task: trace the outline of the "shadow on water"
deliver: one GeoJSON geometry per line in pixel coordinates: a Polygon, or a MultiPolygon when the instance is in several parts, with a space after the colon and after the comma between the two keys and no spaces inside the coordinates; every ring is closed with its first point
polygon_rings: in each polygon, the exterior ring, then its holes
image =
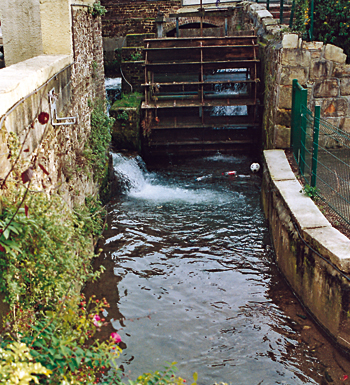
{"type": "Polygon", "coordinates": [[[111,305],[107,317],[112,323],[104,332],[106,336],[116,329],[122,337],[124,350],[119,361],[126,376],[135,379],[140,373],[158,369],[167,361],[176,361],[182,377],[191,378],[192,372],[199,372],[199,384],[211,384],[222,381],[232,384],[324,384],[333,379],[333,384],[344,383],[341,379],[350,372],[349,362],[332,347],[307,316],[279,274],[273,260],[273,252],[260,202],[260,176],[250,173],[251,158],[244,156],[224,156],[219,154],[204,158],[183,159],[171,164],[153,164],[149,172],[141,158],[114,154],[114,170],[119,183],[117,196],[110,202],[108,227],[99,246],[104,249],[95,266],[101,264],[107,269],[100,281],[86,287],[85,294],[106,298],[111,305]],[[225,177],[222,172],[236,170],[239,177],[225,177]]]}

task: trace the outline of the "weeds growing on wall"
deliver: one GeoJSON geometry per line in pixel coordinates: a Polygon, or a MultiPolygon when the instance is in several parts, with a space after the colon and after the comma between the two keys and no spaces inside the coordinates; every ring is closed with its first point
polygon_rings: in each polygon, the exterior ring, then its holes
{"type": "MultiPolygon", "coordinates": [[[[317,41],[321,41],[327,44],[329,43],[340,47],[344,49],[344,53],[348,55],[348,62],[350,59],[350,4],[349,0],[329,0],[325,1],[314,1],[314,23],[313,40],[317,41]]],[[[310,37],[309,33],[311,18],[310,11],[311,7],[310,4],[311,0],[296,0],[296,11],[293,29],[301,33],[303,38],[307,41],[310,37]]]]}
{"type": "Polygon", "coordinates": [[[90,167],[92,168],[95,182],[101,183],[108,171],[108,148],[111,141],[111,135],[110,131],[114,122],[114,118],[109,117],[105,112],[105,102],[96,100],[95,103],[89,103],[92,108],[91,121],[91,132],[88,140],[85,145],[84,155],[88,161],[90,167]]]}

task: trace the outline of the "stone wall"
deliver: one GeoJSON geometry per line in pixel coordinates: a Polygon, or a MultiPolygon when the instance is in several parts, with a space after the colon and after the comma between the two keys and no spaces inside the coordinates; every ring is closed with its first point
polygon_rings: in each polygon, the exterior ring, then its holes
{"type": "MultiPolygon", "coordinates": [[[[0,110],[1,129],[0,144],[0,178],[4,179],[15,162],[14,152],[20,150],[21,156],[10,176],[17,177],[30,165],[35,169],[31,189],[44,190],[48,193],[57,190],[68,204],[82,203],[86,195],[95,195],[98,189],[87,169],[87,162],[83,155],[84,145],[90,133],[90,118],[94,99],[105,99],[101,20],[90,15],[85,7],[74,7],[73,12],[74,62],[71,56],[49,56],[43,55],[0,70],[0,96],[10,100],[9,108],[2,103],[0,110]],[[56,119],[52,116],[47,124],[38,123],[38,113],[43,112],[51,114],[48,98],[48,92],[54,89],[57,99],[57,111],[59,117],[76,117],[77,121],[72,125],[55,126],[50,123],[56,119]],[[17,137],[20,145],[12,144],[17,137]],[[15,103],[14,109],[8,109],[15,103]]],[[[10,177],[6,185],[10,185],[10,177]]]]}
{"type": "Polygon", "coordinates": [[[269,150],[264,152],[264,168],[262,190],[262,198],[265,214],[269,222],[270,233],[272,238],[278,267],[286,278],[295,293],[315,320],[331,337],[340,346],[350,352],[350,303],[349,299],[350,285],[349,275],[350,271],[350,240],[334,228],[330,224],[319,210],[312,200],[300,192],[301,186],[290,167],[283,150],[269,150]]]}
{"type": "Polygon", "coordinates": [[[290,148],[290,140],[292,80],[297,79],[302,86],[308,89],[308,107],[313,111],[315,105],[321,106],[321,116],[334,125],[350,133],[350,65],[345,64],[347,59],[342,49],[330,44],[325,45],[321,42],[305,42],[296,34],[285,32],[263,5],[245,2],[245,11],[250,15],[258,34],[260,46],[260,56],[262,63],[262,79],[265,79],[263,87],[264,98],[263,103],[264,107],[263,120],[263,142],[264,148],[290,148]]]}

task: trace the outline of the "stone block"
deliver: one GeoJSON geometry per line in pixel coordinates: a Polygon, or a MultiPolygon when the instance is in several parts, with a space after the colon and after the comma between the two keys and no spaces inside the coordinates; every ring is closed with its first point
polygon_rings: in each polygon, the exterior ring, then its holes
{"type": "Polygon", "coordinates": [[[332,73],[333,68],[333,64],[331,61],[327,61],[327,60],[322,59],[320,60],[312,60],[311,64],[310,73],[310,80],[313,80],[321,78],[330,77],[332,73]]]}
{"type": "Polygon", "coordinates": [[[258,19],[258,20],[260,23],[263,19],[268,18],[273,18],[272,14],[267,10],[265,9],[266,10],[261,10],[257,11],[256,15],[258,19]]]}
{"type": "Polygon", "coordinates": [[[285,66],[282,68],[281,77],[281,84],[284,85],[292,85],[293,78],[294,79],[298,79],[299,84],[303,86],[307,83],[309,75],[309,68],[303,67],[295,67],[285,66]]]}
{"type": "Polygon", "coordinates": [[[326,98],[335,97],[339,95],[339,89],[340,91],[339,83],[338,79],[326,79],[315,83],[314,88],[314,97],[317,98],[326,98]]]}
{"type": "Polygon", "coordinates": [[[330,99],[325,99],[322,101],[321,108],[321,115],[324,117],[335,117],[346,116],[348,111],[349,105],[349,101],[345,98],[334,98],[330,99]]]}
{"type": "Polygon", "coordinates": [[[335,65],[334,68],[333,72],[333,76],[339,78],[346,77],[350,77],[350,65],[335,65]]]}
{"type": "Polygon", "coordinates": [[[276,123],[277,125],[281,125],[289,127],[291,126],[291,110],[281,109],[277,108],[276,115],[276,123]]]}
{"type": "Polygon", "coordinates": [[[285,86],[281,85],[283,86],[279,86],[279,96],[278,105],[277,107],[281,109],[291,109],[292,103],[292,87],[290,86],[285,86]]]}
{"type": "Polygon", "coordinates": [[[302,191],[302,187],[299,182],[296,180],[274,181],[274,182],[292,215],[302,230],[307,228],[310,229],[324,227],[329,227],[331,226],[327,219],[323,215],[313,201],[306,195],[299,191],[302,191]]]}
{"type": "Polygon", "coordinates": [[[292,128],[281,125],[275,125],[274,128],[274,147],[277,149],[285,149],[290,148],[290,143],[291,129],[292,128]]]}
{"type": "Polygon", "coordinates": [[[343,49],[340,48],[331,44],[327,44],[325,47],[324,51],[324,55],[325,59],[333,61],[341,64],[345,64],[347,57],[347,55],[343,53],[343,49]]]}
{"type": "Polygon", "coordinates": [[[342,96],[346,96],[350,95],[350,77],[348,78],[342,78],[340,81],[340,95],[342,96]]]}
{"type": "Polygon", "coordinates": [[[297,34],[292,34],[288,33],[290,34],[285,34],[283,35],[282,44],[283,48],[288,49],[295,49],[299,48],[299,38],[297,34]]]}
{"type": "Polygon", "coordinates": [[[303,41],[302,46],[302,48],[307,50],[314,51],[314,50],[321,51],[323,47],[323,42],[317,42],[315,41],[311,42],[307,42],[303,41]]]}
{"type": "Polygon", "coordinates": [[[299,66],[305,67],[309,67],[311,62],[311,55],[309,51],[302,50],[296,49],[283,49],[282,56],[282,65],[299,66]]]}
{"type": "Polygon", "coordinates": [[[265,29],[268,26],[274,26],[278,24],[278,20],[273,18],[266,18],[262,20],[262,23],[265,29]]]}
{"type": "Polygon", "coordinates": [[[345,131],[349,133],[350,133],[350,117],[346,117],[343,122],[343,124],[341,128],[345,131]]]}
{"type": "Polygon", "coordinates": [[[270,173],[271,179],[275,181],[290,180],[295,180],[295,176],[291,168],[283,150],[265,150],[263,154],[268,167],[270,173]]]}
{"type": "Polygon", "coordinates": [[[344,235],[334,228],[332,227],[324,227],[326,228],[312,229],[308,229],[304,231],[307,236],[306,241],[315,247],[316,243],[318,250],[322,255],[328,259],[340,269],[346,273],[350,273],[350,260],[349,256],[350,244],[350,240],[344,235]]]}

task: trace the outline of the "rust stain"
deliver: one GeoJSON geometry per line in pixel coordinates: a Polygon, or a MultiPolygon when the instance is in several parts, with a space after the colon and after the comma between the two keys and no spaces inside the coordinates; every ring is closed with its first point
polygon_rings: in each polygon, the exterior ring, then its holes
{"type": "Polygon", "coordinates": [[[326,109],[324,112],[325,115],[329,115],[333,114],[336,110],[335,106],[332,104],[330,104],[326,109]]]}

